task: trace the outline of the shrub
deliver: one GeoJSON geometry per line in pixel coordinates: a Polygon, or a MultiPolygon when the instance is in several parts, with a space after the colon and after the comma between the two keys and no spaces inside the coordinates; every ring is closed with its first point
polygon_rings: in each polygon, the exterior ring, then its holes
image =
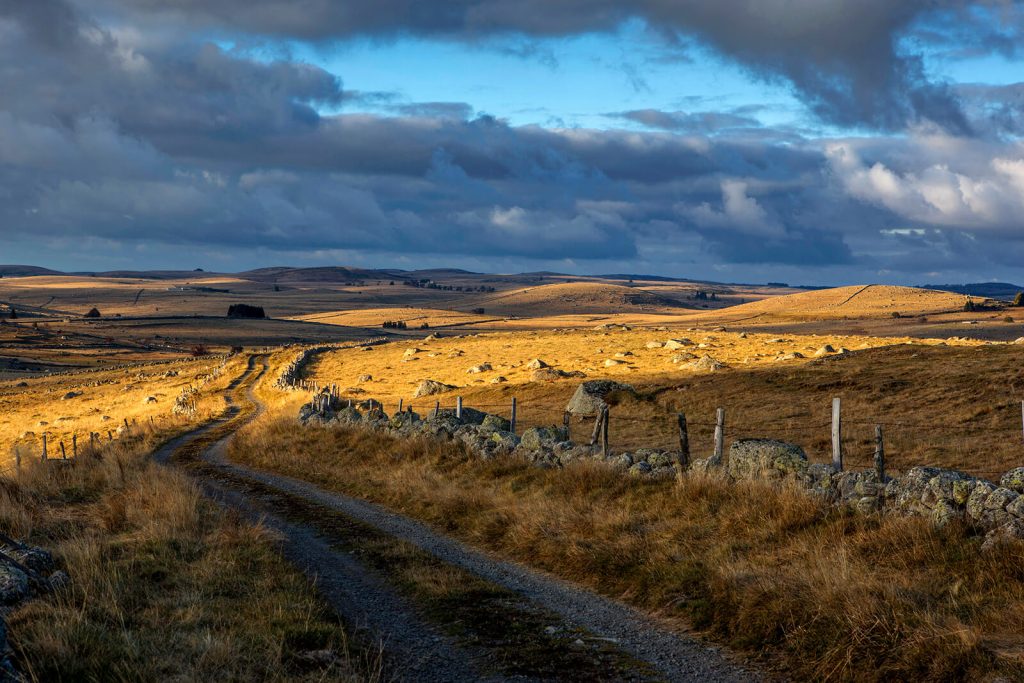
{"type": "Polygon", "coordinates": [[[1018,292],[1015,296],[1013,300],[1012,305],[1016,307],[1020,307],[1024,306],[1024,292],[1018,292]]]}
{"type": "Polygon", "coordinates": [[[84,318],[100,318],[101,314],[97,308],[93,307],[85,314],[84,318]]]}
{"type": "Polygon", "coordinates": [[[194,357],[201,357],[207,355],[209,355],[210,351],[204,344],[198,344],[191,347],[190,354],[194,357]]]}

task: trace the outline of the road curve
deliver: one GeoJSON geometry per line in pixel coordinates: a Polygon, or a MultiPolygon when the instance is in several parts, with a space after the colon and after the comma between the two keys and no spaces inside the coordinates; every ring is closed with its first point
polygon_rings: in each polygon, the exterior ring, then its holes
{"type": "MultiPolygon", "coordinates": [[[[399,540],[406,541],[438,559],[516,593],[532,603],[560,616],[567,624],[611,641],[620,649],[651,667],[660,679],[677,682],[762,680],[763,676],[735,661],[720,649],[670,628],[627,606],[537,570],[493,556],[437,532],[423,524],[369,502],[325,490],[304,481],[235,464],[226,459],[226,446],[235,430],[259,416],[265,409],[253,392],[254,385],[267,370],[266,358],[253,356],[245,373],[231,387],[235,396],[229,403],[229,416],[167,444],[154,455],[160,462],[170,462],[174,454],[219,428],[224,434],[197,452],[212,472],[222,472],[226,479],[247,481],[330,509],[399,540]],[[246,402],[244,417],[237,402],[240,398],[246,402]]],[[[205,489],[219,500],[240,509],[283,535],[282,553],[313,578],[323,595],[346,621],[382,635],[385,649],[411,665],[398,675],[405,680],[502,680],[483,676],[473,662],[480,653],[460,652],[462,648],[413,616],[415,610],[347,554],[334,551],[314,529],[267,512],[258,495],[205,474],[200,477],[205,489]]]]}

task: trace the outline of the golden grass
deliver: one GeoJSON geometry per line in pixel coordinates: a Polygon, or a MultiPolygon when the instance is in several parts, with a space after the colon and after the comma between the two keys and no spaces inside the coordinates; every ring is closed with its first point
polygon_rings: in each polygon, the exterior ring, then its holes
{"type": "Polygon", "coordinates": [[[27,387],[18,387],[15,381],[0,382],[0,468],[10,467],[14,448],[20,449],[25,457],[39,457],[42,435],[47,434],[50,457],[59,456],[59,443],[64,442],[66,453],[71,457],[72,437],[77,435],[79,446],[88,444],[90,432],[99,432],[106,440],[108,431],[115,431],[127,420],[132,423],[166,422],[171,419],[174,401],[183,388],[194,386],[203,388],[195,419],[201,421],[222,410],[223,401],[218,394],[242,368],[246,359],[242,357],[233,358],[219,370],[219,377],[208,379],[222,364],[222,358],[212,357],[121,369],[48,376],[26,381],[27,387]],[[80,395],[63,400],[68,391],[80,395]],[[177,376],[167,377],[168,372],[176,372],[177,376]],[[150,396],[157,401],[148,402],[150,396]]]}
{"type": "Polygon", "coordinates": [[[0,527],[6,533],[52,549],[72,578],[68,588],[25,604],[8,617],[11,637],[19,666],[34,680],[362,680],[376,672],[377,663],[350,649],[344,630],[301,575],[279,558],[268,531],[243,522],[206,500],[188,477],[148,460],[157,435],[146,433],[105,446],[102,460],[84,458],[73,464],[27,462],[18,476],[0,482],[0,527]]]}
{"type": "Polygon", "coordinates": [[[581,462],[559,471],[542,470],[509,457],[483,462],[465,454],[459,445],[418,439],[401,440],[357,430],[300,427],[291,417],[265,420],[244,429],[231,448],[232,459],[376,501],[425,521],[468,542],[552,572],[670,619],[677,618],[802,680],[979,680],[999,674],[1015,678],[1024,677],[1024,632],[1024,544],[1016,543],[982,553],[979,539],[963,528],[935,529],[922,520],[853,516],[825,506],[799,490],[756,482],[730,484],[713,476],[689,476],[681,483],[627,478],[597,462],[581,462]]]}

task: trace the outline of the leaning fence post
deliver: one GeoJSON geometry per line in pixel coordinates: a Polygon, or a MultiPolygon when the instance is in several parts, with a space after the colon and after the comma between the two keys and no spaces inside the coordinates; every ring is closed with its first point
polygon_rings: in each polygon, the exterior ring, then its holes
{"type": "Polygon", "coordinates": [[[679,435],[680,454],[679,461],[680,472],[685,471],[689,466],[690,454],[689,449],[688,430],[686,418],[684,413],[680,412],[677,416],[679,435]]]}
{"type": "Polygon", "coordinates": [[[47,435],[44,433],[42,436],[42,451],[41,458],[43,461],[47,460],[48,455],[47,452],[47,435]]]}
{"type": "Polygon", "coordinates": [[[590,446],[593,447],[597,444],[601,431],[602,422],[605,417],[605,415],[603,408],[596,416],[591,438],[590,442],[590,446]]]}
{"type": "Polygon", "coordinates": [[[843,463],[841,437],[841,399],[834,396],[832,404],[832,466],[837,471],[843,471],[843,463]]]}
{"type": "Polygon", "coordinates": [[[516,434],[517,410],[517,399],[513,396],[511,399],[511,409],[510,430],[512,434],[516,434]]]}
{"type": "Polygon", "coordinates": [[[400,398],[399,400],[397,412],[400,413],[403,411],[403,403],[404,399],[400,398]]]}
{"type": "Polygon", "coordinates": [[[66,460],[67,459],[66,454],[65,447],[63,442],[62,440],[59,442],[62,460],[66,460]]]}
{"type": "Polygon", "coordinates": [[[77,443],[77,435],[72,435],[72,444],[73,458],[77,458],[78,454],[77,443]]]}
{"type": "Polygon", "coordinates": [[[456,403],[456,418],[462,420],[463,404],[463,397],[459,396],[456,403]]]}
{"type": "Polygon", "coordinates": [[[714,452],[712,458],[716,465],[721,465],[724,455],[724,439],[725,417],[725,409],[720,407],[716,411],[716,423],[714,435],[714,452]]]}
{"type": "Polygon", "coordinates": [[[607,459],[609,456],[609,410],[608,406],[605,406],[602,411],[602,456],[607,459]]]}
{"type": "Polygon", "coordinates": [[[884,483],[885,479],[884,451],[883,430],[882,425],[875,425],[875,442],[874,465],[877,479],[880,483],[884,483]]]}

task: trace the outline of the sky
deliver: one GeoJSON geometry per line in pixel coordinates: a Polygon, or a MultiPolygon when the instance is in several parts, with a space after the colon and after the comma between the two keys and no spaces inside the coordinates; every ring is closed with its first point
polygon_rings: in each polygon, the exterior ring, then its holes
{"type": "Polygon", "coordinates": [[[444,0],[0,0],[0,263],[29,263],[63,270],[184,269],[235,271],[270,265],[340,265],[394,268],[456,267],[492,272],[642,273],[721,281],[831,285],[874,282],[910,284],[1024,280],[1024,3],[1007,0],[444,0]]]}

